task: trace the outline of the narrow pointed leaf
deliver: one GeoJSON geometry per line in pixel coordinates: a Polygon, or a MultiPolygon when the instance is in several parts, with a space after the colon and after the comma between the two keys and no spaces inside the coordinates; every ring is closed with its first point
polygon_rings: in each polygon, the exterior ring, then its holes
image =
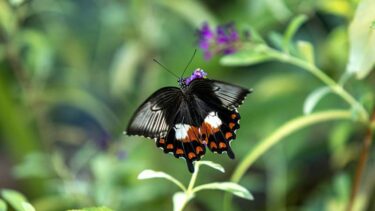
{"type": "Polygon", "coordinates": [[[307,20],[307,16],[305,15],[299,15],[292,20],[287,29],[284,36],[283,44],[283,48],[285,52],[289,52],[289,46],[292,41],[292,40],[296,33],[303,23],[307,20]]]}
{"type": "Polygon", "coordinates": [[[8,189],[3,189],[1,192],[2,198],[6,200],[16,211],[24,211],[23,205],[22,204],[23,202],[27,202],[26,198],[20,193],[16,191],[8,189]]]}
{"type": "Polygon", "coordinates": [[[250,48],[233,54],[227,55],[221,58],[220,62],[222,65],[233,66],[245,66],[252,65],[272,60],[273,58],[268,54],[267,53],[267,49],[268,47],[262,44],[260,44],[250,48]]]}
{"type": "Polygon", "coordinates": [[[180,182],[175,178],[168,174],[167,173],[150,170],[144,170],[138,175],[138,179],[142,180],[146,179],[159,178],[163,178],[168,180],[174,183],[178,186],[183,190],[185,191],[186,189],[182,184],[181,182],[180,182]]]}
{"type": "Polygon", "coordinates": [[[231,193],[237,196],[245,199],[252,200],[254,199],[251,193],[245,188],[235,183],[231,182],[223,182],[221,183],[212,183],[201,185],[196,187],[193,191],[196,192],[203,190],[223,190],[231,193]]]}
{"type": "Polygon", "coordinates": [[[302,41],[298,41],[297,44],[298,49],[300,53],[304,60],[305,60],[311,64],[314,64],[314,48],[310,42],[302,41]]]}
{"type": "Polygon", "coordinates": [[[326,95],[331,92],[331,91],[329,87],[322,87],[320,88],[319,88],[314,91],[306,98],[303,109],[304,114],[306,115],[311,113],[319,101],[326,95]]]}
{"type": "Polygon", "coordinates": [[[215,163],[211,161],[199,161],[199,165],[205,165],[215,169],[224,173],[225,171],[225,169],[219,164],[215,163]]]}

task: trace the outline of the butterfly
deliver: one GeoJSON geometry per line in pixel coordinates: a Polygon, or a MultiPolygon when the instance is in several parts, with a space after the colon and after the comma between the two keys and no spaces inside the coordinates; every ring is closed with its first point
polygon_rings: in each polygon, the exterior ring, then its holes
{"type": "Polygon", "coordinates": [[[155,139],[157,147],[162,148],[165,153],[172,153],[177,158],[184,158],[191,173],[195,172],[193,162],[200,160],[206,152],[206,146],[210,151],[222,154],[224,151],[232,159],[236,158],[230,146],[230,142],[236,138],[236,130],[240,128],[239,122],[240,115],[237,109],[243,102],[245,98],[252,90],[228,83],[216,80],[207,79],[207,73],[198,68],[193,73],[190,77],[178,79],[180,87],[165,87],[158,90],[149,97],[136,111],[130,121],[125,134],[132,135],[140,135],[151,139],[155,139]]]}

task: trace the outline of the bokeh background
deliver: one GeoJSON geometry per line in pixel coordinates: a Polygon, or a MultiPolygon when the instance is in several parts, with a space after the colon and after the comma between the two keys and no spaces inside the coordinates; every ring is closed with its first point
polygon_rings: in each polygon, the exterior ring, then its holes
{"type": "MultiPolygon", "coordinates": [[[[241,31],[252,25],[267,40],[278,39],[278,34],[283,32],[291,19],[300,13],[310,17],[298,32],[296,38],[312,42],[315,47],[317,64],[336,81],[346,68],[349,47],[347,30],[358,2],[354,0],[237,0],[231,1],[199,0],[142,0],[0,0],[0,187],[21,191],[39,211],[51,211],[94,206],[106,206],[116,210],[172,210],[172,194],[178,190],[165,180],[137,181],[137,176],[144,168],[167,172],[186,184],[191,176],[184,161],[165,154],[155,146],[154,141],[139,137],[127,137],[123,132],[132,114],[144,99],[160,87],[177,85],[176,79],[151,60],[155,58],[177,74],[181,73],[198,43],[197,30],[205,21],[211,25],[234,22],[241,31]]],[[[364,132],[362,128],[349,121],[337,121],[313,126],[293,134],[263,154],[239,182],[254,195],[255,200],[251,201],[235,198],[232,205],[235,210],[341,210],[348,200],[355,167],[364,132]]],[[[253,146],[285,122],[302,114],[302,107],[307,95],[322,84],[313,76],[292,66],[274,62],[242,67],[225,67],[220,64],[218,56],[206,61],[200,49],[186,74],[199,67],[208,72],[208,77],[234,83],[255,90],[241,107],[241,127],[232,146],[237,159],[232,161],[225,155],[219,155],[208,152],[204,159],[220,163],[227,171],[223,174],[208,168],[201,168],[197,184],[219,181],[228,181],[234,168],[253,146]]],[[[224,193],[219,191],[203,191],[188,205],[187,210],[221,210],[224,193]]],[[[364,177],[366,210],[375,210],[375,188],[374,148],[364,177]]],[[[375,77],[373,73],[364,81],[350,80],[347,88],[357,97],[366,90],[374,88],[375,77]]],[[[317,111],[329,108],[348,108],[342,100],[332,95],[318,104],[317,111]]]]}

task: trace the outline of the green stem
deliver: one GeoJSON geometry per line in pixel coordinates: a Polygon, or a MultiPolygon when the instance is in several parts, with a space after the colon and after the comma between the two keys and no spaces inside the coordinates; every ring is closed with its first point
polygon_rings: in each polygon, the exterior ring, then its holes
{"type": "Polygon", "coordinates": [[[266,49],[268,54],[269,54],[274,58],[279,61],[295,65],[304,69],[308,71],[328,86],[329,86],[332,91],[338,95],[344,100],[353,108],[357,109],[359,113],[360,117],[360,121],[367,123],[369,122],[369,115],[365,108],[351,95],[341,86],[336,82],[328,76],[320,69],[314,65],[301,59],[279,51],[269,48],[266,49]]]}
{"type": "MultiPolygon", "coordinates": [[[[241,178],[254,162],[270,148],[276,144],[280,141],[285,137],[305,127],[322,122],[331,120],[346,119],[350,120],[352,116],[351,112],[346,110],[329,110],[331,111],[326,111],[314,113],[307,116],[301,116],[291,120],[287,122],[276,130],[269,136],[259,142],[246,156],[240,163],[237,167],[232,175],[231,180],[233,182],[238,183],[241,178]]],[[[231,196],[226,196],[224,202],[224,207],[228,208],[231,196]]]]}
{"type": "Polygon", "coordinates": [[[194,185],[196,181],[199,170],[200,165],[199,162],[196,162],[195,165],[195,170],[191,178],[190,182],[188,186],[187,192],[192,192],[192,191],[194,187],[194,185]]]}
{"type": "Polygon", "coordinates": [[[187,200],[183,201],[182,203],[183,203],[181,207],[181,211],[183,210],[186,205],[194,196],[194,186],[198,175],[200,164],[200,162],[198,161],[194,163],[195,169],[195,170],[190,180],[187,190],[185,191],[186,197],[187,200]]]}
{"type": "Polygon", "coordinates": [[[330,120],[341,119],[351,119],[351,112],[344,110],[330,110],[332,111],[327,111],[315,113],[307,116],[298,117],[287,122],[273,133],[271,135],[260,141],[258,145],[253,148],[247,155],[244,160],[240,163],[234,172],[231,178],[231,182],[238,182],[243,175],[246,171],[253,163],[256,160],[270,148],[281,140],[288,135],[303,128],[307,126],[326,121],[330,120]]]}

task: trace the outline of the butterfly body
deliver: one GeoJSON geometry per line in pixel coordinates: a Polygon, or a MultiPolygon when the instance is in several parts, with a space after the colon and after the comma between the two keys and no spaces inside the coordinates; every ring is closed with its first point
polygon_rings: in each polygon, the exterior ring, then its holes
{"type": "Polygon", "coordinates": [[[155,139],[157,147],[162,148],[165,153],[172,153],[177,158],[185,158],[190,173],[194,171],[193,162],[199,160],[206,152],[206,147],[213,152],[221,153],[226,152],[230,158],[234,159],[234,154],[230,146],[229,142],[236,137],[235,131],[239,128],[239,122],[240,116],[237,109],[251,90],[246,89],[229,83],[214,80],[206,79],[203,70],[197,69],[190,78],[179,80],[180,87],[165,87],[160,89],[150,96],[138,109],[132,118],[126,131],[127,135],[140,135],[146,137],[155,139]]]}

